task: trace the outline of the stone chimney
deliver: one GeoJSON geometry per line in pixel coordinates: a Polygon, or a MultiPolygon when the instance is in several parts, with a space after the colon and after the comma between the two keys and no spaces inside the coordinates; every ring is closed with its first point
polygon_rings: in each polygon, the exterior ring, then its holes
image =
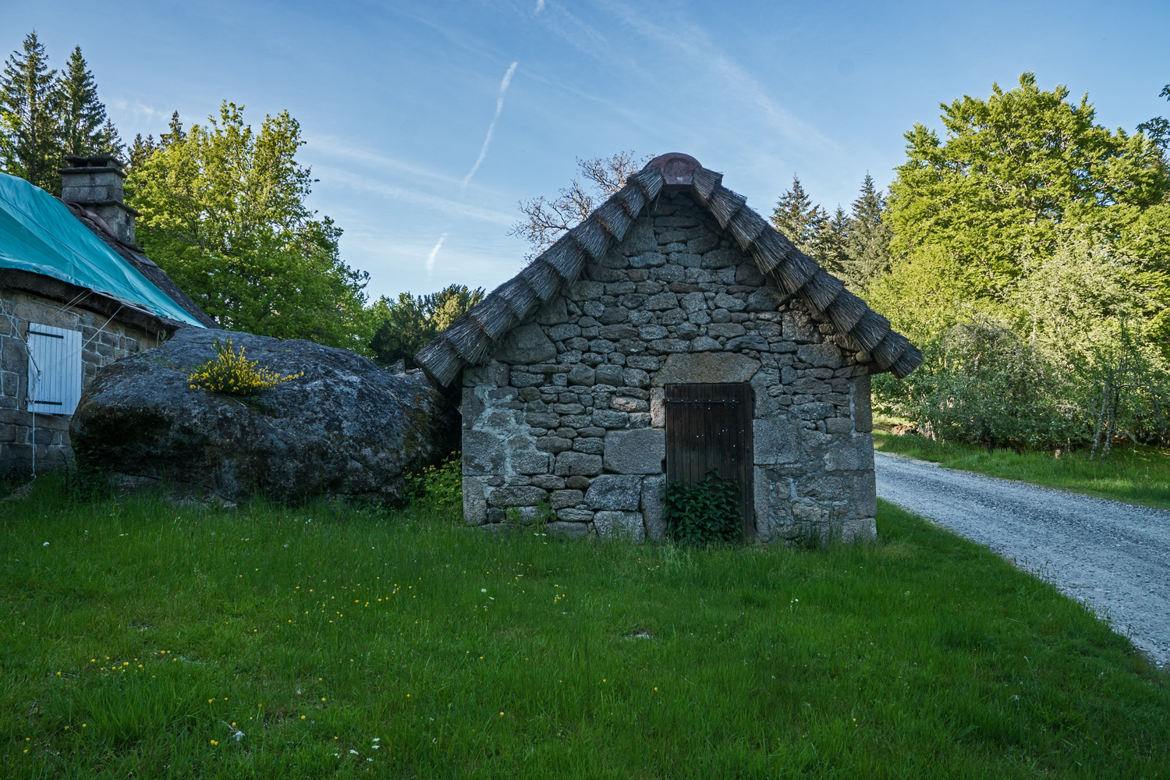
{"type": "Polygon", "coordinates": [[[123,180],[125,176],[117,159],[108,155],[86,157],[65,156],[68,167],[60,170],[62,178],[62,200],[78,204],[98,216],[116,239],[125,244],[135,246],[135,218],[140,213],[124,204],[123,180]]]}

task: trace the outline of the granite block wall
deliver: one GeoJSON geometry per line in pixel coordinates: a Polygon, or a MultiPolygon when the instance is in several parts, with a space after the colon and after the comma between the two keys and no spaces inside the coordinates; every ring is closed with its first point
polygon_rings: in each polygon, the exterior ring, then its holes
{"type": "Polygon", "coordinates": [[[857,540],[873,538],[875,505],[868,368],[826,322],[813,319],[800,301],[782,295],[689,195],[666,193],[633,225],[623,242],[586,270],[581,279],[547,304],[532,322],[514,328],[485,364],[464,369],[463,407],[464,513],[468,524],[481,525],[543,517],[552,533],[659,540],[664,534],[660,494],[666,472],[664,386],[677,382],[747,382],[754,392],[753,449],[754,528],[757,541],[822,542],[832,538],[857,540]]]}
{"type": "Polygon", "coordinates": [[[35,456],[36,472],[65,467],[72,462],[69,434],[70,415],[35,414],[27,410],[28,362],[25,341],[30,322],[81,331],[83,387],[91,381],[101,367],[121,357],[155,346],[163,340],[165,333],[151,334],[96,313],[12,289],[0,289],[0,477],[25,475],[31,472],[35,456]]]}

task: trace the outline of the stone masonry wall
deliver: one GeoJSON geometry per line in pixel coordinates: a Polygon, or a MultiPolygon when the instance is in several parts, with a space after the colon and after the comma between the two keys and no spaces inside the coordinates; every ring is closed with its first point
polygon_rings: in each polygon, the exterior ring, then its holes
{"type": "Polygon", "coordinates": [[[477,525],[554,515],[547,529],[566,535],[661,539],[664,533],[660,495],[665,473],[665,384],[690,382],[749,382],[754,392],[754,497],[757,540],[822,541],[832,538],[863,539],[874,537],[874,484],[868,370],[840,345],[830,323],[811,320],[804,306],[765,283],[752,262],[688,195],[666,193],[632,226],[625,240],[540,311],[535,321],[515,328],[486,364],[464,370],[463,413],[464,512],[468,524],[477,525]]]}
{"type": "Polygon", "coordinates": [[[27,408],[28,374],[28,358],[25,343],[30,322],[80,331],[83,345],[82,363],[83,387],[91,381],[101,367],[120,358],[157,345],[165,334],[149,334],[85,309],[67,308],[63,304],[11,289],[0,289],[0,477],[29,474],[35,446],[37,472],[66,466],[73,460],[69,439],[69,416],[38,413],[34,416],[27,408]]]}

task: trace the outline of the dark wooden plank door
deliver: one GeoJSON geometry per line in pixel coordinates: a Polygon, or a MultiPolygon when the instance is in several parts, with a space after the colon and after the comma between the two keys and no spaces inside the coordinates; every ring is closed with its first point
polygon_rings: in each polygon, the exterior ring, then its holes
{"type": "Polygon", "coordinates": [[[691,484],[701,481],[712,467],[724,478],[736,480],[739,488],[741,525],[744,538],[754,538],[754,515],[752,495],[752,433],[753,399],[751,386],[746,383],[690,383],[665,385],[666,426],[666,478],[668,482],[691,484]]]}

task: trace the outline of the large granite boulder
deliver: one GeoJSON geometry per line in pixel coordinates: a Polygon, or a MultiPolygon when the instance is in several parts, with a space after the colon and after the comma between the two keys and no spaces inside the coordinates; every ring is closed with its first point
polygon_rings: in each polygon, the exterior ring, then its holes
{"type": "Polygon", "coordinates": [[[300,340],[283,340],[235,332],[183,328],[159,348],[117,361],[102,369],[83,395],[72,422],[72,442],[79,459],[111,474],[124,483],[157,484],[177,492],[234,501],[257,493],[279,501],[299,501],[319,496],[392,501],[402,496],[405,473],[436,461],[455,449],[458,416],[450,404],[419,371],[395,375],[350,352],[300,340]],[[244,399],[190,388],[188,378],[193,369],[212,358],[215,339],[230,339],[234,348],[244,347],[247,358],[284,375],[304,372],[302,376],[244,399]]]}

